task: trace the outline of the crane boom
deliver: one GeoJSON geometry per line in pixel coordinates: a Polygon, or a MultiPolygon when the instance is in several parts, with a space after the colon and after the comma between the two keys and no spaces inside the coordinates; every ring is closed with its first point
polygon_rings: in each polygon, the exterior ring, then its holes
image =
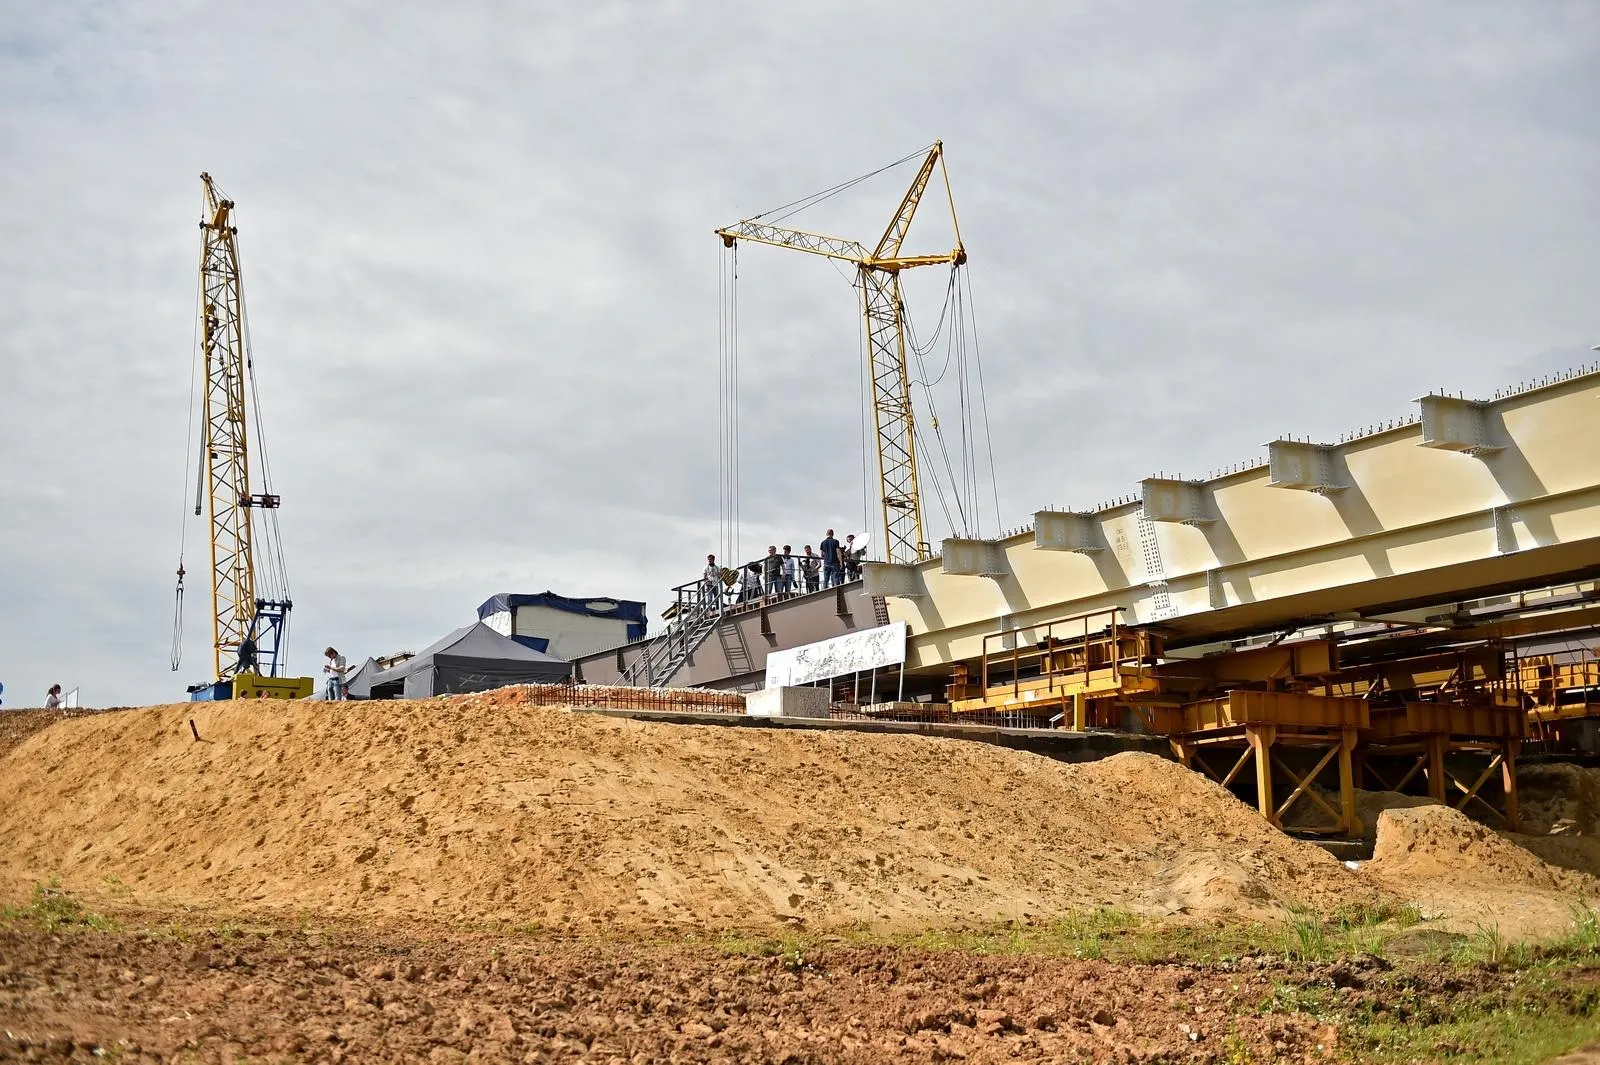
{"type": "Polygon", "coordinates": [[[954,248],[943,254],[901,256],[904,240],[936,166],[943,172],[953,227],[957,224],[947,171],[943,171],[942,142],[934,142],[873,252],[853,241],[774,226],[752,218],[715,231],[729,247],[742,240],[788,248],[852,263],[857,269],[867,344],[868,369],[872,380],[872,396],[886,561],[897,563],[916,562],[929,557],[918,482],[914,416],[907,368],[904,311],[899,273],[903,270],[923,266],[966,263],[966,254],[956,225],[954,248]]]}
{"type": "Polygon", "coordinates": [[[716,231],[726,246],[731,247],[739,239],[809,252],[830,258],[857,264],[868,258],[865,248],[855,241],[776,226],[752,219],[743,221],[716,231]]]}

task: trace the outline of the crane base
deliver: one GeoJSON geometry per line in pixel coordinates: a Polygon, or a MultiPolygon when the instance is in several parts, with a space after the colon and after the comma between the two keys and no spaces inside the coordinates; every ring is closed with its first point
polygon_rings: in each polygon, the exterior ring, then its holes
{"type": "Polygon", "coordinates": [[[309,677],[279,677],[261,676],[250,673],[242,673],[229,680],[216,681],[199,687],[190,693],[191,701],[219,701],[233,699],[253,699],[260,698],[283,699],[298,699],[307,697],[312,693],[314,681],[309,677]]]}

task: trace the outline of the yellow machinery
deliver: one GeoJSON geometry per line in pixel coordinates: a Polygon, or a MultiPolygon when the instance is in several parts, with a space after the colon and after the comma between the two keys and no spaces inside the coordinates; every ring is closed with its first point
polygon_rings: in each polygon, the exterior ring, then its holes
{"type": "Polygon", "coordinates": [[[742,240],[791,248],[855,265],[863,306],[876,435],[886,560],[893,563],[914,563],[932,556],[926,539],[918,483],[914,420],[907,369],[907,341],[900,278],[902,269],[944,264],[962,265],[967,258],[956,226],[954,247],[946,253],[909,256],[900,254],[908,229],[936,166],[941,170],[953,228],[957,221],[939,141],[930,148],[896,212],[871,252],[855,241],[780,227],[753,217],[716,231],[728,248],[742,240]]]}
{"type": "MultiPolygon", "coordinates": [[[[201,455],[194,514],[202,514],[202,494],[209,509],[209,542],[212,576],[214,680],[188,688],[195,700],[238,698],[300,698],[312,692],[311,677],[278,677],[285,651],[291,606],[275,518],[281,497],[271,492],[260,427],[243,294],[232,201],[223,197],[208,174],[201,174],[206,212],[200,224],[203,240],[200,274],[199,335],[204,378],[200,441],[201,455]],[[254,411],[262,492],[251,492],[249,414],[254,411]],[[256,541],[261,540],[264,564],[257,568],[256,541]]],[[[177,670],[181,654],[181,607],[184,570],[180,553],[178,576],[178,622],[175,626],[173,668],[177,670]]]]}

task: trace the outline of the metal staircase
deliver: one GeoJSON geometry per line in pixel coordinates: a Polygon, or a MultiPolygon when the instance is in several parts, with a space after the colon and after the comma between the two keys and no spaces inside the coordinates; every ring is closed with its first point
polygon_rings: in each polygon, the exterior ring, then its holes
{"type": "Polygon", "coordinates": [[[717,630],[719,639],[727,666],[727,672],[730,677],[743,677],[753,670],[753,661],[742,627],[735,623],[720,626],[717,630]]]}
{"type": "Polygon", "coordinates": [[[699,584],[690,584],[674,589],[679,594],[676,604],[669,614],[669,625],[648,646],[645,651],[622,675],[622,684],[630,686],[658,687],[667,685],[723,618],[723,603],[720,595],[705,594],[699,584]]]}

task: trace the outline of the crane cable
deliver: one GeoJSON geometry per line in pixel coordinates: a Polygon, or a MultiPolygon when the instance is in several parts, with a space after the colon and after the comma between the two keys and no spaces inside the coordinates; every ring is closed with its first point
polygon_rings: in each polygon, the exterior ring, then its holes
{"type": "Polygon", "coordinates": [[[921,386],[939,456],[952,491],[955,513],[950,511],[938,478],[930,479],[948,521],[964,535],[982,535],[982,508],[979,503],[980,479],[979,431],[974,419],[981,416],[982,444],[986,454],[996,530],[1000,528],[1000,510],[993,444],[969,272],[964,267],[951,266],[945,301],[935,333],[925,342],[919,341],[909,307],[902,302],[901,310],[909,348],[915,358],[918,374],[911,381],[921,386]],[[944,379],[953,360],[956,369],[960,431],[959,451],[962,474],[957,477],[938,414],[933,388],[944,379]],[[938,374],[930,378],[924,359],[947,327],[945,361],[938,374]]]}
{"type": "Polygon", "coordinates": [[[738,316],[737,284],[738,276],[737,245],[723,247],[720,252],[718,341],[719,361],[718,427],[719,441],[719,550],[724,568],[736,568],[740,563],[741,546],[739,489],[740,475],[738,316]]]}
{"type": "MultiPolygon", "coordinates": [[[[959,523],[953,520],[938,477],[929,478],[952,529],[965,536],[970,534],[970,525],[962,500],[960,486],[950,459],[949,450],[938,415],[936,404],[923,358],[924,350],[931,350],[932,342],[920,349],[916,341],[914,325],[908,308],[902,298],[899,309],[901,320],[905,326],[910,347],[919,371],[917,381],[923,388],[924,401],[928,408],[930,424],[946,474],[949,478],[959,523]]],[[[952,347],[957,331],[952,330],[950,340],[952,347]]],[[[952,279],[957,267],[952,266],[952,279]]]]}
{"type": "Polygon", "coordinates": [[[921,156],[925,156],[934,147],[931,143],[909,154],[850,180],[752,216],[751,221],[769,218],[771,223],[781,222],[869,179],[921,156]]]}
{"type": "Polygon", "coordinates": [[[978,386],[978,394],[984,429],[985,445],[989,460],[989,474],[997,533],[1000,528],[1001,512],[992,437],[982,365],[981,354],[970,274],[963,270],[962,279],[966,286],[966,298],[965,307],[972,331],[973,358],[978,386]]]}
{"type": "MultiPolygon", "coordinates": [[[[199,358],[199,313],[203,298],[203,278],[197,277],[194,312],[191,316],[192,327],[191,350],[191,375],[185,437],[184,481],[182,499],[186,507],[188,497],[188,473],[190,466],[191,449],[194,445],[195,397],[199,358]]],[[[176,671],[181,667],[183,630],[184,564],[188,518],[186,512],[180,522],[180,548],[176,579],[172,641],[169,659],[171,671],[176,671]]],[[[197,471],[195,512],[199,513],[203,474],[197,471]]],[[[201,447],[199,458],[203,467],[205,455],[201,447]]]]}

